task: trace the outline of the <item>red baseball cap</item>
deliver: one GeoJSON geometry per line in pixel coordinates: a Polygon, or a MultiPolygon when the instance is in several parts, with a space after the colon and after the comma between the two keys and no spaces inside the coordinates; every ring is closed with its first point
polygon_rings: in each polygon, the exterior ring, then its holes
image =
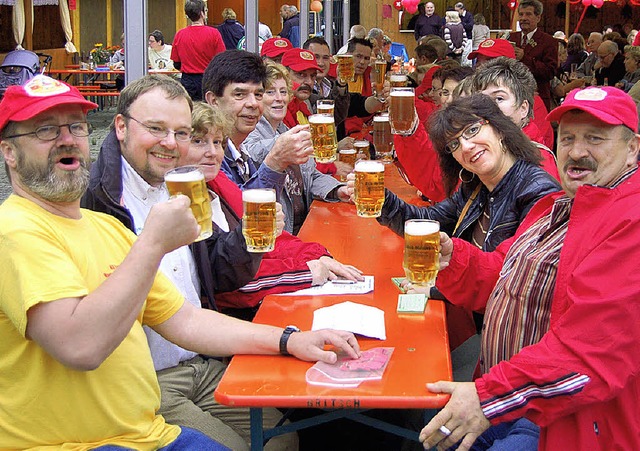
{"type": "Polygon", "coordinates": [[[478,49],[472,52],[468,55],[468,59],[475,59],[478,55],[482,55],[491,58],[503,56],[510,58],[515,59],[515,53],[514,48],[511,42],[505,39],[486,39],[480,43],[478,49]]]}
{"type": "Polygon", "coordinates": [[[574,89],[567,95],[563,103],[548,114],[546,119],[549,121],[555,121],[559,122],[564,113],[571,110],[581,110],[610,125],[624,125],[631,129],[636,134],[638,130],[638,115],[635,102],[633,101],[632,97],[619,88],[607,86],[601,87],[590,87],[583,89],[574,89]]]}
{"type": "Polygon", "coordinates": [[[67,84],[44,75],[37,75],[21,86],[10,86],[6,91],[4,97],[0,103],[0,132],[11,121],[24,121],[30,119],[47,110],[62,105],[79,105],[85,114],[90,110],[98,107],[98,105],[85,99],[76,88],[67,84]]]}
{"type": "Polygon", "coordinates": [[[322,70],[317,64],[314,54],[307,50],[298,48],[293,48],[286,51],[282,58],[282,65],[295,71],[298,72],[310,69],[315,69],[318,71],[322,70]]]}
{"type": "Polygon", "coordinates": [[[261,56],[265,56],[270,58],[274,58],[280,56],[288,50],[294,47],[288,39],[279,37],[274,37],[266,40],[262,45],[260,52],[261,56]]]}

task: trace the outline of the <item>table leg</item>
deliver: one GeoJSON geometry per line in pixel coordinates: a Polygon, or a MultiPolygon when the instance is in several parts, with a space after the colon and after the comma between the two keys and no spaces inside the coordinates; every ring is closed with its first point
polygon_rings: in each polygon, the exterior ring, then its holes
{"type": "Polygon", "coordinates": [[[251,451],[262,451],[264,447],[263,446],[264,435],[263,424],[263,415],[262,408],[250,408],[250,422],[251,444],[251,451]]]}

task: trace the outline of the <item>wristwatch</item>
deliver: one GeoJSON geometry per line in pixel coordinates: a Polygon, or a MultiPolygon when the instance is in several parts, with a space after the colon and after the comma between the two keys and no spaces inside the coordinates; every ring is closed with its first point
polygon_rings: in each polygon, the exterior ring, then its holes
{"type": "Polygon", "coordinates": [[[284,330],[281,336],[279,344],[279,348],[280,354],[287,356],[291,355],[287,349],[287,344],[290,337],[292,333],[296,332],[300,332],[300,330],[297,326],[289,325],[284,330]]]}

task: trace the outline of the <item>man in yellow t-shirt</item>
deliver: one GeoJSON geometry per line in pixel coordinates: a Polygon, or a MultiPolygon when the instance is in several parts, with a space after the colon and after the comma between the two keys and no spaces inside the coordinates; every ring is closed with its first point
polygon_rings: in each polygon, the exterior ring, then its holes
{"type": "MultiPolygon", "coordinates": [[[[197,431],[168,425],[156,412],[160,401],[160,393],[142,324],[149,326],[178,345],[202,354],[223,356],[238,353],[277,354],[283,333],[281,328],[247,323],[185,303],[178,291],[157,270],[163,254],[194,241],[200,230],[189,208],[189,199],[183,196],[153,206],[142,233],[137,238],[112,217],[80,208],[80,199],[88,183],[90,162],[86,113],[97,105],[85,100],[75,88],[40,74],[23,86],[9,87],[0,105],[0,146],[14,193],[0,206],[0,397],[0,449],[60,449],[81,450],[117,446],[139,450],[216,450],[225,448],[197,431]]],[[[352,333],[321,331],[287,334],[284,350],[304,360],[336,361],[335,353],[323,350],[324,344],[333,344],[356,358],[360,352],[352,333]]]]}

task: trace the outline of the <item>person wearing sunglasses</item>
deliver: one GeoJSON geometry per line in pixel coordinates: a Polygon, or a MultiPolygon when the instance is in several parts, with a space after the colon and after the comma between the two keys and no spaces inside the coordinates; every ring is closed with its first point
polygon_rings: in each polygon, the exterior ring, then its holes
{"type": "MultiPolygon", "coordinates": [[[[490,97],[483,94],[475,94],[459,98],[434,113],[429,125],[429,134],[439,158],[444,185],[449,198],[431,207],[420,207],[408,204],[387,189],[381,216],[377,221],[400,235],[404,234],[405,220],[421,218],[440,221],[441,230],[451,236],[465,239],[484,251],[492,251],[504,240],[514,235],[519,224],[532,206],[545,195],[560,190],[558,182],[540,167],[541,156],[536,147],[510,118],[504,115],[490,97]]],[[[471,313],[447,303],[450,345],[452,350],[477,332],[471,313]]],[[[440,295],[434,291],[429,297],[435,297],[440,295]]]]}

